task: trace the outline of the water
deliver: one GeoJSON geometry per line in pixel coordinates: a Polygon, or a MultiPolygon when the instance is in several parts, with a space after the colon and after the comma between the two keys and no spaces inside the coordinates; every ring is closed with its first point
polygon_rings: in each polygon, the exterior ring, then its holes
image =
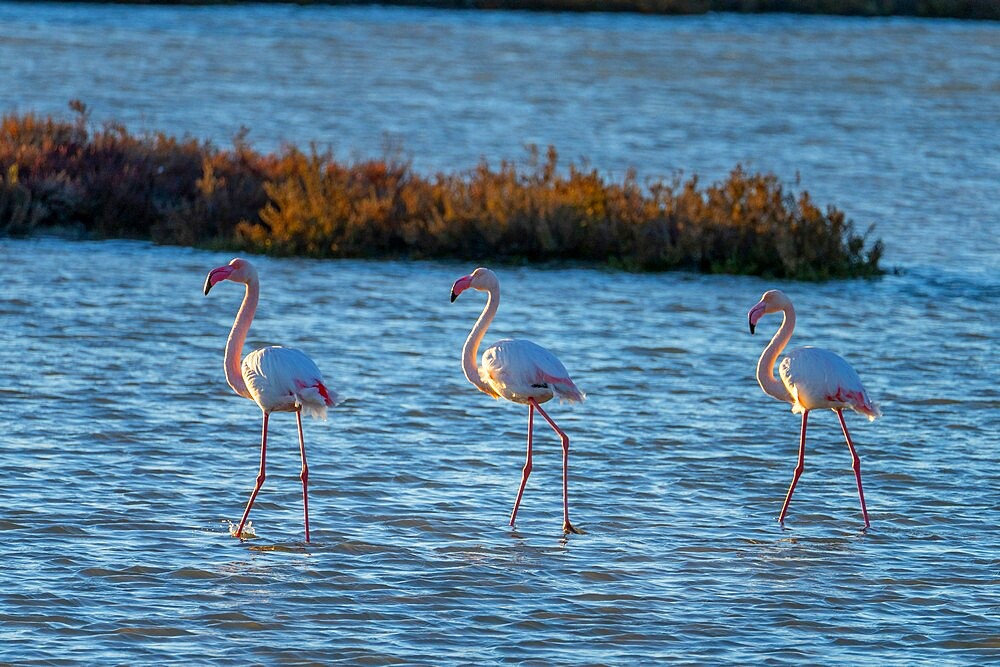
{"type": "Polygon", "coordinates": [[[227,534],[251,490],[259,456],[259,411],[224,385],[221,353],[241,292],[229,283],[202,297],[203,277],[231,255],[123,242],[0,240],[0,328],[5,333],[0,378],[0,534],[6,547],[0,601],[0,663],[634,664],[672,661],[695,664],[983,664],[1000,656],[997,434],[1000,430],[997,349],[1000,68],[994,55],[1000,26],[981,23],[781,17],[658,18],[435,12],[391,9],[44,7],[0,3],[0,109],[60,111],[69,97],[82,96],[101,118],[224,140],[242,123],[261,147],[316,140],[370,156],[386,131],[400,135],[422,170],[464,168],[480,158],[517,157],[524,141],[548,142],[613,174],[632,166],[653,175],[679,168],[717,178],[739,159],[793,177],[864,224],[876,222],[898,276],[818,285],[687,274],[637,275],[582,269],[499,267],[504,302],[486,341],[525,335],[557,353],[590,399],[578,406],[548,405],[571,438],[570,512],[585,535],[562,536],[559,442],[539,419],[534,466],[515,531],[505,526],[523,464],[525,409],[479,395],[460,373],[459,350],[484,301],[472,292],[449,304],[448,288],[471,264],[256,259],[264,290],[248,345],[289,344],[307,351],[346,400],[325,423],[306,420],[313,543],[303,544],[295,421],[287,414],[272,418],[267,481],[251,515],[258,538],[241,544],[227,534]],[[850,461],[833,414],[814,414],[804,473],[784,531],[774,522],[794,467],[799,418],[760,392],[752,376],[757,356],[778,323],[767,317],[754,338],[746,331],[746,312],[769,286],[787,290],[800,313],[793,343],[833,348],[853,363],[886,416],[873,424],[848,416],[862,463],[872,530],[863,534],[850,461]]]}

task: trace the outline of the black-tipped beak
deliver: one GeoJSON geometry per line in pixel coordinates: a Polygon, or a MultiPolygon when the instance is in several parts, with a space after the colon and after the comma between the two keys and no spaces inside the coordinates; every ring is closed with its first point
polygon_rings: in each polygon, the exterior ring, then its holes
{"type": "Polygon", "coordinates": [[[755,334],[756,325],[759,320],[766,312],[766,305],[764,301],[761,301],[752,308],[748,313],[748,322],[751,335],[755,334]]]}
{"type": "Polygon", "coordinates": [[[471,286],[472,278],[471,274],[460,278],[453,283],[451,291],[451,302],[453,303],[457,299],[460,294],[471,286]]]}
{"type": "Polygon", "coordinates": [[[231,266],[225,266],[211,270],[206,278],[203,289],[204,295],[208,295],[209,292],[214,285],[229,277],[232,272],[231,266]],[[222,277],[212,280],[216,274],[220,274],[222,277]]]}

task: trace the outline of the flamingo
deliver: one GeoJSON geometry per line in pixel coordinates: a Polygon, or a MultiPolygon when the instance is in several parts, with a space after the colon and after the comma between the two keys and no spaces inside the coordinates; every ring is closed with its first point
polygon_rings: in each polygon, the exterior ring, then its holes
{"type": "Polygon", "coordinates": [[[227,265],[214,269],[208,274],[204,286],[205,296],[218,283],[227,280],[244,284],[247,290],[226,343],[224,367],[228,385],[239,395],[252,400],[259,406],[263,414],[260,463],[256,484],[234,535],[241,538],[250,510],[265,479],[266,450],[269,414],[273,412],[296,412],[302,466],[300,476],[303,492],[305,540],[308,544],[310,538],[307,495],[308,473],[302,425],[302,411],[325,420],[328,407],[335,406],[337,395],[325,385],[321,374],[314,362],[299,350],[278,346],[271,346],[255,350],[246,355],[241,364],[239,358],[257,307],[259,295],[259,273],[249,261],[237,257],[227,265]]]}
{"type": "Polygon", "coordinates": [[[774,375],[774,366],[778,356],[791,338],[795,324],[795,311],[789,298],[780,290],[768,290],[748,314],[750,333],[754,334],[757,323],[764,315],[779,312],[783,313],[783,322],[761,355],[757,364],[756,377],[763,391],[772,397],[792,404],[792,413],[802,413],[801,430],[797,465],[778,520],[782,527],[797,482],[804,468],[805,441],[808,413],[814,409],[830,408],[837,414],[853,461],[852,466],[856,478],[860,503],[866,529],[870,527],[863,491],[859,457],[854,448],[843,414],[844,408],[866,415],[871,422],[881,415],[880,410],[870,399],[856,371],[840,356],[827,350],[810,346],[794,349],[788,353],[779,365],[780,382],[774,375]]]}
{"type": "Polygon", "coordinates": [[[463,346],[463,368],[466,378],[478,389],[494,398],[504,398],[513,402],[528,405],[528,426],[526,459],[519,488],[510,518],[509,524],[513,527],[525,487],[532,468],[532,441],[533,417],[536,410],[560,437],[563,453],[563,475],[564,533],[581,533],[570,523],[568,509],[568,467],[569,437],[539,405],[556,397],[571,402],[582,402],[585,396],[574,383],[564,365],[551,352],[529,340],[517,339],[504,339],[487,348],[482,355],[482,367],[477,367],[478,348],[498,309],[500,293],[499,280],[493,271],[481,267],[454,282],[450,301],[455,301],[462,292],[470,288],[488,293],[487,303],[463,346]]]}

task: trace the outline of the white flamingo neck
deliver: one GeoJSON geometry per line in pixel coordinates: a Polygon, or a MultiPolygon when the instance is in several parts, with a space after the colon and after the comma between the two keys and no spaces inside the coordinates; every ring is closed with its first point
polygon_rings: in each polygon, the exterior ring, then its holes
{"type": "Polygon", "coordinates": [[[486,305],[471,331],[463,347],[463,368],[466,378],[480,390],[491,395],[495,395],[494,390],[481,379],[477,363],[479,346],[499,307],[499,290],[495,288],[489,291],[486,305]]]}
{"type": "Polygon", "coordinates": [[[765,393],[779,400],[794,403],[793,398],[783,383],[774,376],[774,366],[779,355],[788,343],[794,330],[796,318],[794,309],[790,303],[782,309],[783,317],[782,323],[760,356],[757,367],[756,375],[758,382],[765,393]]]}
{"type": "Polygon", "coordinates": [[[255,280],[247,283],[245,295],[226,343],[224,364],[226,378],[229,385],[238,395],[248,398],[252,398],[242,375],[241,366],[242,350],[256,310],[259,298],[259,283],[255,280]]]}

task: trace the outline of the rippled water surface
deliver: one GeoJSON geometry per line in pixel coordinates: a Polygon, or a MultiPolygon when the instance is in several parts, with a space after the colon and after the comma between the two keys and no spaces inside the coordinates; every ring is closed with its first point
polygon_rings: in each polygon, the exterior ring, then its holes
{"type": "Polygon", "coordinates": [[[222,349],[242,292],[229,282],[202,296],[204,275],[231,255],[137,243],[0,240],[0,416],[0,537],[5,545],[0,592],[0,662],[60,664],[463,664],[985,664],[1000,657],[1000,470],[998,175],[1000,171],[1000,27],[985,23],[774,17],[647,18],[270,7],[185,9],[0,5],[1,109],[59,111],[75,95],[94,105],[96,117],[225,140],[243,123],[262,148],[315,139],[371,155],[385,132],[399,134],[421,169],[465,168],[479,158],[517,157],[524,141],[549,143],[615,174],[632,165],[654,175],[681,168],[716,178],[740,159],[793,177],[864,224],[875,221],[898,273],[873,281],[803,284],[683,274],[636,275],[577,268],[498,267],[504,299],[486,341],[524,335],[556,352],[589,397],[583,405],[547,405],[571,437],[570,510],[583,535],[562,536],[559,440],[537,419],[534,468],[515,531],[505,525],[523,465],[526,409],[480,395],[461,375],[460,348],[484,302],[477,292],[449,304],[449,287],[471,264],[255,259],[262,277],[261,305],[248,345],[288,344],[308,352],[345,399],[326,422],[307,420],[312,544],[303,544],[295,419],[286,413],[272,418],[267,480],[251,516],[258,538],[241,543],[229,536],[253,485],[259,458],[260,410],[225,386],[222,349]],[[874,423],[848,416],[861,458],[872,529],[864,534],[849,457],[833,413],[813,414],[806,463],[784,531],[775,521],[795,463],[799,419],[756,387],[755,359],[779,322],[767,317],[753,338],[746,329],[746,312],[769,286],[787,290],[799,310],[795,343],[829,346],[852,362],[886,415],[874,423]]]}

